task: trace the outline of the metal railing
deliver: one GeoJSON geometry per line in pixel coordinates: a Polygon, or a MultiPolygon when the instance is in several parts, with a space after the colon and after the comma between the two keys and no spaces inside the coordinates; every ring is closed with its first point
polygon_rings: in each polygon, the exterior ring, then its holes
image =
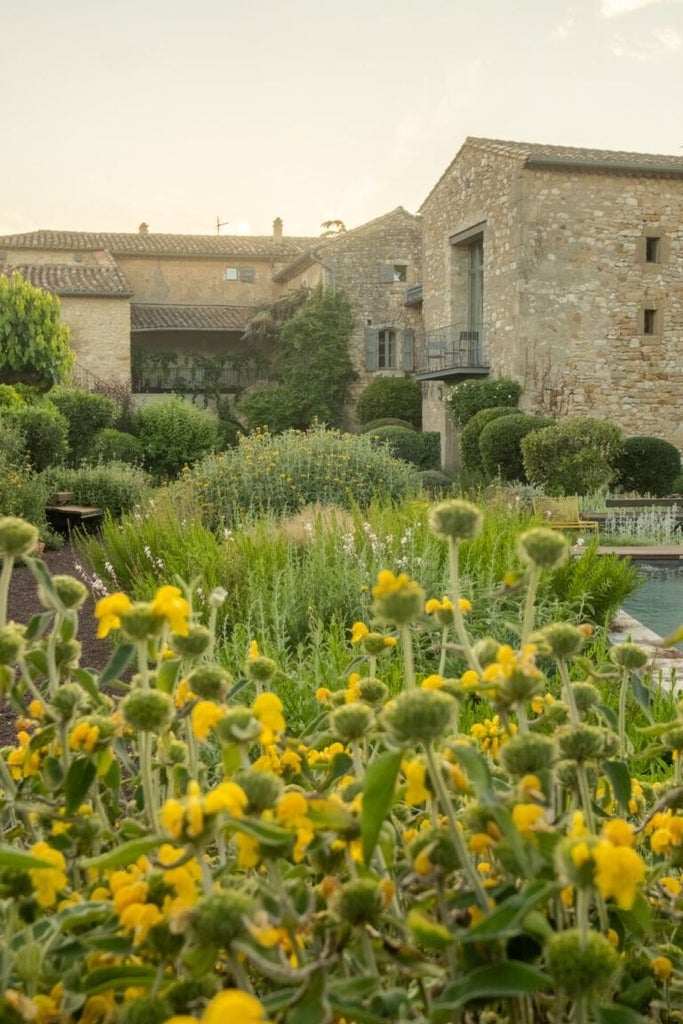
{"type": "Polygon", "coordinates": [[[490,358],[487,341],[487,325],[483,324],[474,325],[462,322],[452,324],[427,332],[416,339],[416,373],[425,374],[462,370],[486,370],[490,368],[490,358]]]}

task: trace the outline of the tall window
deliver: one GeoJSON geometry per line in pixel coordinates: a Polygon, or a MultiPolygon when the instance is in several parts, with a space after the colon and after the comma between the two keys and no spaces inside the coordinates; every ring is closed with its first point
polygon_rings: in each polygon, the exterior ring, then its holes
{"type": "Polygon", "coordinates": [[[483,298],[484,276],[483,251],[483,237],[479,236],[468,247],[468,327],[470,331],[480,330],[483,320],[483,298]]]}
{"type": "Polygon", "coordinates": [[[377,352],[379,369],[395,369],[397,365],[396,332],[391,329],[383,329],[378,332],[378,347],[377,352]]]}

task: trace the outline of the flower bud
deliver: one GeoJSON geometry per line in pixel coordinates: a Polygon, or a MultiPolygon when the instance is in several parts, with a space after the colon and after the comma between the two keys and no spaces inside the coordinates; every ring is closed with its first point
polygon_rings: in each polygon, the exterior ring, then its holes
{"type": "Polygon", "coordinates": [[[458,499],[453,499],[434,506],[429,513],[429,524],[434,534],[442,539],[453,540],[457,542],[474,539],[480,533],[483,526],[483,515],[477,506],[469,502],[458,499]]]}
{"type": "Polygon", "coordinates": [[[382,911],[382,894],[377,881],[365,878],[349,881],[342,885],[336,896],[336,909],[340,918],[352,925],[356,926],[376,923],[382,911]]]}
{"type": "MultiPolygon", "coordinates": [[[[561,786],[566,789],[576,791],[578,787],[578,766],[575,760],[566,759],[557,762],[555,768],[556,777],[561,786]]],[[[595,766],[589,763],[585,768],[589,789],[593,791],[597,783],[598,774],[595,766]]]]}
{"type": "MultiPolygon", "coordinates": [[[[88,590],[82,582],[68,575],[54,575],[51,580],[58,599],[62,606],[67,609],[77,609],[82,606],[88,595],[88,590]]],[[[54,607],[54,600],[45,587],[39,584],[38,591],[38,597],[44,607],[50,608],[54,607]]]]}
{"type": "Polygon", "coordinates": [[[444,831],[432,829],[420,833],[410,845],[409,854],[413,864],[417,863],[422,869],[429,867],[430,871],[437,868],[445,873],[449,873],[461,866],[456,847],[451,835],[444,831]]]}
{"type": "Polygon", "coordinates": [[[662,742],[669,750],[676,751],[683,751],[683,724],[682,726],[667,732],[662,737],[662,742]]]}
{"type": "Polygon", "coordinates": [[[402,693],[390,708],[384,710],[383,719],[392,740],[398,746],[416,745],[420,743],[429,744],[447,733],[457,710],[457,703],[454,698],[439,690],[424,690],[420,689],[402,693]]]}
{"type": "Polygon", "coordinates": [[[251,897],[237,890],[224,889],[203,898],[195,906],[191,924],[191,930],[199,945],[217,946],[228,948],[232,941],[247,932],[246,920],[252,909],[253,905],[251,897]]]}
{"type": "Polygon", "coordinates": [[[122,629],[127,638],[133,641],[143,641],[160,633],[165,621],[164,616],[154,611],[151,603],[138,602],[132,605],[129,609],[122,611],[120,617],[122,629]]]}
{"type": "Polygon", "coordinates": [[[83,689],[77,684],[63,684],[56,691],[52,699],[51,704],[52,708],[56,713],[59,719],[65,722],[72,718],[80,706],[84,693],[83,689]]]}
{"type": "Polygon", "coordinates": [[[170,723],[174,714],[174,706],[172,698],[167,694],[158,690],[151,690],[145,691],[139,690],[131,692],[122,702],[121,707],[125,722],[133,729],[140,732],[159,732],[170,723]]]}
{"type": "Polygon", "coordinates": [[[540,642],[547,645],[550,654],[557,658],[565,659],[579,653],[584,645],[586,637],[582,631],[571,623],[559,622],[544,627],[538,634],[540,642]]]}
{"type": "Polygon", "coordinates": [[[557,987],[571,998],[576,998],[602,990],[609,991],[615,982],[619,968],[619,954],[606,937],[596,931],[591,930],[583,937],[578,929],[570,929],[552,934],[546,946],[546,959],[547,969],[557,987]]]}
{"type": "Polygon", "coordinates": [[[23,655],[26,645],[24,637],[25,631],[25,626],[14,623],[10,623],[5,626],[0,628],[0,665],[13,665],[19,657],[23,655]]]}
{"type": "Polygon", "coordinates": [[[333,711],[330,716],[330,728],[335,737],[345,744],[351,742],[359,740],[368,733],[374,723],[374,715],[372,709],[366,704],[357,702],[340,706],[333,711]]]}
{"type": "Polygon", "coordinates": [[[29,554],[35,547],[39,538],[39,532],[37,528],[24,520],[13,516],[0,517],[0,554],[6,557],[14,558],[29,554]]]}
{"type": "Polygon", "coordinates": [[[500,761],[503,766],[510,774],[521,777],[528,774],[536,774],[545,769],[551,767],[555,759],[555,744],[550,737],[542,734],[526,732],[517,734],[509,739],[500,748],[498,755],[500,761]]]}
{"type": "Polygon", "coordinates": [[[490,664],[494,663],[501,645],[498,641],[491,637],[486,637],[477,641],[473,646],[473,652],[482,668],[486,668],[490,664]]]}
{"type": "Polygon", "coordinates": [[[204,653],[208,648],[211,642],[212,636],[210,630],[199,624],[191,622],[188,626],[188,634],[183,636],[173,633],[170,638],[169,645],[174,651],[183,657],[197,657],[204,653]]]}
{"type": "Polygon", "coordinates": [[[637,670],[643,668],[647,663],[649,659],[648,653],[641,647],[632,643],[624,643],[613,646],[610,651],[610,658],[616,665],[629,670],[637,670]]]}
{"type": "Polygon", "coordinates": [[[372,591],[374,600],[371,607],[374,617],[382,622],[399,626],[406,625],[421,614],[424,604],[425,594],[417,581],[410,579],[406,573],[401,573],[397,576],[389,570],[382,570],[378,575],[377,582],[372,591]]]}
{"type": "Polygon", "coordinates": [[[599,690],[593,684],[586,681],[578,681],[571,684],[571,686],[576,706],[580,714],[584,715],[601,702],[601,696],[599,690]]]}
{"type": "Polygon", "coordinates": [[[219,665],[211,664],[197,666],[187,677],[190,688],[197,696],[205,700],[220,701],[224,698],[233,682],[233,678],[229,672],[219,665]]]}
{"type": "Polygon", "coordinates": [[[358,684],[358,696],[360,700],[375,707],[382,706],[387,699],[389,694],[389,689],[386,684],[376,678],[365,677],[360,680],[358,684]]]}
{"type": "Polygon", "coordinates": [[[268,771],[262,771],[254,769],[244,769],[237,772],[234,777],[234,781],[242,788],[248,799],[246,813],[259,815],[264,811],[273,807],[282,794],[283,788],[283,782],[275,773],[268,771]]]}
{"type": "Polygon", "coordinates": [[[214,726],[216,733],[223,742],[244,743],[251,743],[260,737],[263,728],[262,724],[252,713],[250,709],[243,707],[230,708],[226,713],[214,726]]]}
{"type": "Polygon", "coordinates": [[[573,724],[562,728],[556,734],[559,751],[562,758],[580,761],[596,759],[605,755],[607,734],[606,730],[601,727],[582,723],[577,725],[573,724]]]}
{"type": "Polygon", "coordinates": [[[75,639],[59,641],[55,648],[55,660],[58,670],[64,671],[78,666],[80,660],[82,649],[81,643],[75,639]]]}
{"type": "Polygon", "coordinates": [[[545,570],[552,570],[558,568],[567,560],[569,553],[569,543],[563,535],[548,528],[539,527],[528,530],[518,537],[517,550],[520,557],[526,564],[545,570]]]}

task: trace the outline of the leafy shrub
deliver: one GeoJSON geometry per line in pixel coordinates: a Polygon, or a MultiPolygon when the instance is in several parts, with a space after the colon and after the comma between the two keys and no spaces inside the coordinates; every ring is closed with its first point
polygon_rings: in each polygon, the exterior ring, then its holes
{"type": "Polygon", "coordinates": [[[453,487],[454,483],[451,477],[446,473],[436,469],[431,469],[420,472],[420,479],[423,490],[431,497],[439,497],[448,493],[453,487]]]}
{"type": "Polygon", "coordinates": [[[566,563],[552,573],[549,580],[549,592],[561,601],[573,606],[581,618],[601,626],[606,626],[628,596],[636,590],[640,584],[638,571],[631,560],[613,554],[603,555],[598,554],[599,543],[597,539],[588,546],[580,557],[567,559],[566,563]]]}
{"type": "MultiPolygon", "coordinates": [[[[38,528],[44,539],[47,531],[45,509],[49,499],[49,489],[39,474],[35,473],[25,461],[13,461],[8,452],[0,447],[0,509],[3,515],[17,516],[27,520],[38,528]]],[[[0,445],[8,439],[8,433],[0,423],[0,445]]]]}
{"type": "Polygon", "coordinates": [[[382,417],[363,424],[356,432],[360,434],[369,433],[381,427],[390,426],[400,426],[412,430],[417,429],[407,420],[394,417],[382,417]]]}
{"type": "Polygon", "coordinates": [[[254,389],[239,398],[236,405],[238,415],[247,430],[267,429],[272,435],[291,429],[305,429],[308,422],[308,412],[305,399],[301,392],[284,385],[275,387],[267,386],[254,389]]]}
{"type": "Polygon", "coordinates": [[[671,494],[676,495],[683,495],[683,474],[679,474],[673,482],[671,488],[671,494]]]}
{"type": "Polygon", "coordinates": [[[216,404],[216,411],[218,419],[216,449],[221,451],[234,447],[237,443],[238,438],[243,431],[241,425],[234,416],[230,406],[227,401],[219,399],[216,404]]]}
{"type": "Polygon", "coordinates": [[[479,446],[479,440],[484,426],[501,416],[511,416],[511,406],[497,406],[481,409],[472,416],[462,428],[460,435],[460,452],[462,469],[475,472],[483,469],[481,452],[479,446]]]}
{"type": "Polygon", "coordinates": [[[449,414],[456,424],[462,427],[481,409],[504,406],[516,408],[522,391],[522,386],[516,381],[505,378],[496,379],[467,379],[457,384],[449,391],[444,399],[444,403],[449,414]]]}
{"type": "Polygon", "coordinates": [[[24,450],[35,470],[40,471],[53,464],[63,461],[68,453],[68,422],[50,401],[45,400],[34,404],[20,404],[4,410],[0,414],[3,418],[16,424],[24,437],[24,450]]]}
{"type": "Polygon", "coordinates": [[[633,436],[625,439],[622,451],[614,464],[618,474],[617,482],[623,490],[656,496],[665,496],[671,493],[675,483],[681,472],[681,453],[674,445],[660,438],[649,436],[633,436]]]}
{"type": "Polygon", "coordinates": [[[45,471],[41,476],[49,492],[60,491],[68,491],[74,493],[76,503],[102,508],[113,516],[118,516],[132,510],[146,499],[151,489],[151,481],[142,469],[122,463],[112,462],[105,465],[73,467],[55,467],[45,471]]]}
{"type": "Polygon", "coordinates": [[[142,447],[144,467],[158,479],[176,477],[186,465],[190,466],[216,448],[218,426],[216,418],[180,398],[175,397],[168,401],[156,401],[145,403],[136,414],[135,428],[142,447]]]}
{"type": "Polygon", "coordinates": [[[2,383],[0,383],[0,410],[15,408],[19,405],[24,404],[25,400],[19,391],[15,386],[2,383]]]}
{"type": "Polygon", "coordinates": [[[397,418],[405,420],[418,430],[422,425],[422,389],[418,381],[411,377],[398,377],[380,376],[372,380],[358,397],[355,412],[357,420],[362,424],[381,418],[397,418]]]}
{"type": "Polygon", "coordinates": [[[623,442],[620,429],[612,423],[601,420],[581,417],[556,423],[539,431],[534,431],[522,439],[521,446],[524,468],[528,479],[558,494],[585,494],[610,484],[616,475],[614,464],[621,451],[623,442]]]}
{"type": "Polygon", "coordinates": [[[373,440],[387,443],[395,458],[399,458],[414,465],[421,470],[428,470],[440,468],[440,434],[436,432],[425,432],[421,433],[409,428],[398,426],[387,426],[378,428],[369,435],[373,440]]]}
{"type": "Polygon", "coordinates": [[[522,439],[531,432],[548,426],[554,421],[522,413],[516,413],[507,416],[495,418],[483,427],[479,439],[479,445],[484,471],[490,476],[498,475],[502,479],[508,481],[518,480],[523,482],[527,480],[520,447],[522,439]]]}
{"type": "Polygon", "coordinates": [[[143,457],[142,445],[138,438],[131,434],[112,428],[104,428],[96,432],[93,439],[90,462],[101,462],[106,463],[114,461],[136,465],[141,465],[143,457]]]}
{"type": "Polygon", "coordinates": [[[66,419],[68,423],[69,463],[76,466],[91,453],[91,448],[94,435],[101,429],[113,427],[119,416],[120,409],[116,402],[104,395],[77,388],[60,386],[51,389],[47,397],[66,419]]]}
{"type": "Polygon", "coordinates": [[[357,503],[370,503],[376,496],[396,500],[419,490],[419,477],[413,468],[396,459],[366,436],[343,434],[319,426],[306,432],[288,431],[276,437],[264,432],[240,437],[236,449],[207,458],[184,475],[181,490],[191,495],[208,525],[218,527],[250,511],[270,511],[282,514],[316,502],[350,507],[357,503]]]}

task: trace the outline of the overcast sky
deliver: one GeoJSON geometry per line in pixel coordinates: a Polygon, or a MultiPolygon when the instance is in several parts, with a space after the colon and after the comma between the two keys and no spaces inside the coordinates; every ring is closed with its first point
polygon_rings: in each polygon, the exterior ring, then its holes
{"type": "Polygon", "coordinates": [[[274,217],[283,217],[285,234],[318,235],[322,221],[338,218],[351,228],[401,205],[414,213],[468,135],[530,142],[683,155],[683,0],[193,0],[28,0],[5,2],[0,33],[0,60],[3,82],[0,127],[0,233],[47,229],[135,231],[143,220],[156,232],[215,233],[217,218],[227,223],[220,232],[270,234],[274,217]]]}

